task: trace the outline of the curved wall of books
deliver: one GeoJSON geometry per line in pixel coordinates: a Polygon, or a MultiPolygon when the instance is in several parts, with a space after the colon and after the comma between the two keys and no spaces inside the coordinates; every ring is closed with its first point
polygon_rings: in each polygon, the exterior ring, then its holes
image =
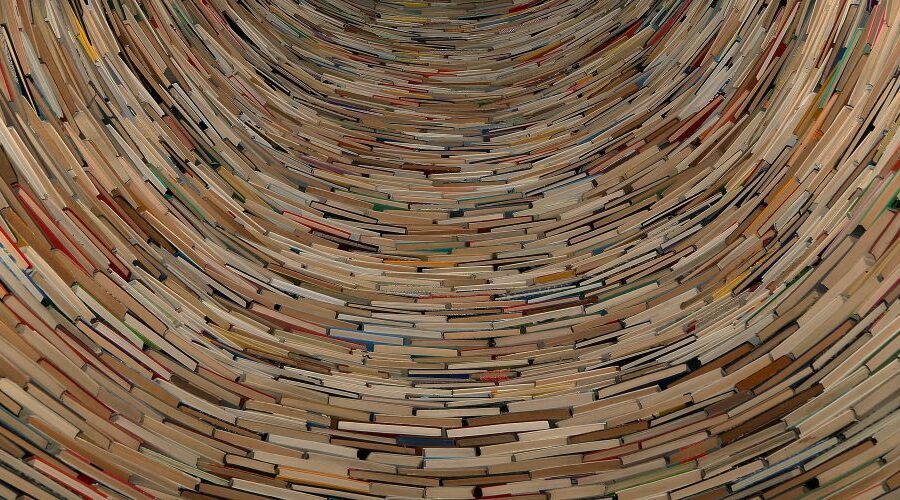
{"type": "Polygon", "coordinates": [[[873,498],[892,495],[900,480],[898,169],[900,1],[450,0],[1,0],[0,19],[0,498],[522,498],[873,498]]]}

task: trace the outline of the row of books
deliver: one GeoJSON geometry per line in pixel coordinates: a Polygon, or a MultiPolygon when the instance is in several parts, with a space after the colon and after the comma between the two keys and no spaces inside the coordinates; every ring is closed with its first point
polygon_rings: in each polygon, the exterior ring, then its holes
{"type": "Polygon", "coordinates": [[[889,498],[900,486],[900,360],[900,216],[900,34],[897,2],[486,0],[254,0],[6,0],[0,10],[0,498],[522,498],[889,498]]]}

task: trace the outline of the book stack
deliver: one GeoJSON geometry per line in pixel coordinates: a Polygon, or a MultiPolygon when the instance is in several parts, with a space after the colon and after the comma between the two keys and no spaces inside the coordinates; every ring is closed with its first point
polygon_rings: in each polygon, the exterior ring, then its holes
{"type": "Polygon", "coordinates": [[[0,25],[0,498],[469,499],[893,498],[900,487],[900,34],[900,3],[895,1],[637,0],[1,0],[0,25]]]}

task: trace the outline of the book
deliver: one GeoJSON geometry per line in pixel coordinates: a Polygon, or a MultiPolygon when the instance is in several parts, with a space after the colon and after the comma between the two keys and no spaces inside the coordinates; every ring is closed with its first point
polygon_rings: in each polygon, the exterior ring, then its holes
{"type": "Polygon", "coordinates": [[[897,490],[896,409],[900,235],[897,119],[900,114],[898,5],[888,2],[621,2],[498,0],[195,2],[16,2],[0,11],[0,497],[259,498],[686,498],[889,495],[897,490]]]}

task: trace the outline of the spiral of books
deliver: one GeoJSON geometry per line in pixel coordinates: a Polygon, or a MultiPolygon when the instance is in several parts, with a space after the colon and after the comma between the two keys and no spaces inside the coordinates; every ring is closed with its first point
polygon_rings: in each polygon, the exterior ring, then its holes
{"type": "Polygon", "coordinates": [[[895,498],[900,484],[900,133],[900,1],[877,0],[0,0],[0,498],[451,499],[895,498]]]}

